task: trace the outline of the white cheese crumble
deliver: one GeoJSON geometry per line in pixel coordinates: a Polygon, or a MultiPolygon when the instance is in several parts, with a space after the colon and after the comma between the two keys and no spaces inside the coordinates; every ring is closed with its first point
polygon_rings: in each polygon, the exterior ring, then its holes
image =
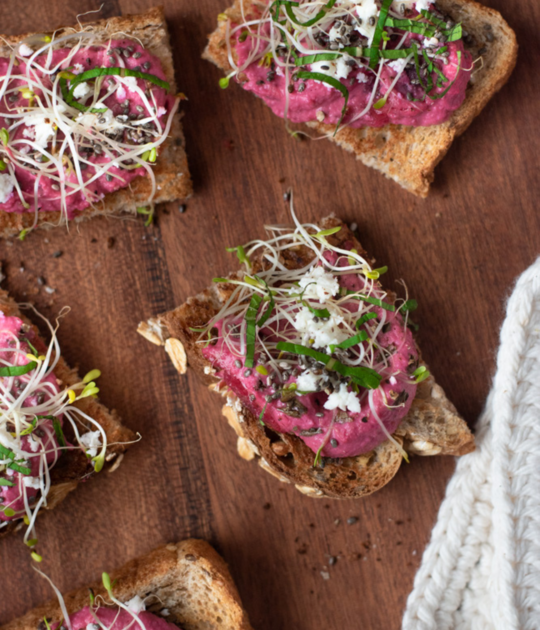
{"type": "Polygon", "coordinates": [[[39,442],[35,439],[33,435],[30,435],[28,440],[28,444],[32,452],[37,452],[40,446],[40,442],[39,442]]]}
{"type": "Polygon", "coordinates": [[[349,411],[353,413],[359,413],[361,409],[360,403],[357,395],[353,392],[348,392],[346,383],[341,383],[339,391],[331,393],[324,405],[324,409],[333,410],[338,408],[344,411],[349,411]]]}
{"type": "Polygon", "coordinates": [[[83,64],[79,63],[78,63],[74,65],[72,69],[73,74],[80,74],[84,71],[84,67],[83,64]]]}
{"type": "Polygon", "coordinates": [[[415,7],[418,12],[420,12],[423,10],[430,10],[432,3],[433,5],[433,0],[417,0],[415,4],[415,7]]]}
{"type": "Polygon", "coordinates": [[[348,333],[338,326],[344,321],[341,316],[332,315],[327,319],[315,318],[315,316],[308,308],[304,307],[296,314],[295,320],[293,324],[296,330],[300,332],[304,338],[304,342],[315,348],[326,348],[330,345],[337,345],[349,337],[348,333]],[[309,343],[311,339],[314,343],[309,343]]]}
{"type": "Polygon", "coordinates": [[[356,26],[356,30],[362,35],[368,38],[368,43],[371,44],[375,33],[379,14],[379,9],[375,1],[376,0],[361,0],[357,2],[356,13],[360,23],[356,26]]]}
{"type": "Polygon", "coordinates": [[[403,71],[409,61],[405,58],[401,59],[397,59],[388,63],[388,67],[389,66],[398,74],[403,71]]]}
{"type": "Polygon", "coordinates": [[[23,57],[28,57],[33,54],[34,51],[27,44],[23,43],[19,46],[18,53],[23,57]]]}
{"type": "Polygon", "coordinates": [[[319,379],[320,378],[308,369],[298,376],[297,381],[297,389],[303,392],[313,392],[317,390],[319,379]]]}
{"type": "MultiPolygon", "coordinates": [[[[348,63],[352,58],[351,56],[344,52],[343,56],[335,60],[330,60],[315,62],[311,64],[311,70],[337,79],[347,79],[353,68],[348,63]]],[[[321,81],[317,81],[318,83],[322,83],[329,89],[334,89],[329,85],[321,81]]]]}
{"type": "Polygon", "coordinates": [[[41,483],[39,478],[37,477],[23,476],[22,478],[24,486],[30,488],[36,489],[40,489],[41,487],[41,483]]]}
{"type": "Polygon", "coordinates": [[[9,199],[13,192],[14,186],[14,181],[12,175],[8,173],[3,173],[5,174],[0,174],[0,203],[5,203],[9,199]]]}
{"type": "Polygon", "coordinates": [[[359,72],[357,76],[357,81],[360,83],[367,83],[369,79],[368,80],[368,76],[365,73],[361,72],[359,72]]]}
{"type": "Polygon", "coordinates": [[[423,42],[423,47],[426,48],[435,47],[439,45],[439,41],[436,37],[432,37],[430,38],[425,38],[423,42]]]}
{"type": "Polygon", "coordinates": [[[324,304],[329,298],[337,294],[339,290],[339,283],[337,279],[332,273],[325,271],[322,266],[314,266],[311,270],[302,277],[299,282],[300,289],[305,289],[304,296],[305,299],[315,299],[324,304]]]}
{"type": "MultiPolygon", "coordinates": [[[[27,115],[24,119],[24,124],[29,128],[33,128],[34,136],[33,135],[34,141],[40,148],[46,148],[50,138],[54,136],[55,132],[52,120],[47,113],[39,112],[27,115]]],[[[31,131],[24,130],[23,135],[30,138],[31,138],[31,131]]]]}
{"type": "Polygon", "coordinates": [[[146,610],[145,604],[143,600],[140,596],[136,595],[124,605],[133,613],[137,615],[146,610]]]}
{"type": "Polygon", "coordinates": [[[79,99],[84,97],[91,93],[92,91],[87,82],[82,82],[84,83],[79,83],[75,88],[73,92],[73,94],[74,98],[79,99]]]}
{"type": "Polygon", "coordinates": [[[90,431],[80,436],[80,444],[86,448],[86,452],[91,457],[95,457],[97,454],[97,449],[101,447],[101,436],[100,431],[90,431]]]}

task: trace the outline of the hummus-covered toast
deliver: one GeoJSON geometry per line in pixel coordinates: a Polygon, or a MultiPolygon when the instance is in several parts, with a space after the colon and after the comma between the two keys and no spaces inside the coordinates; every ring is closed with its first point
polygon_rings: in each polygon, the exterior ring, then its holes
{"type": "Polygon", "coordinates": [[[24,236],[34,227],[50,227],[99,215],[142,214],[150,221],[156,204],[188,197],[192,191],[178,107],[183,96],[177,92],[171,49],[163,9],[155,8],[138,15],[116,17],[77,27],[62,27],[52,33],[3,36],[0,48],[0,136],[0,236],[24,236]]]}
{"type": "Polygon", "coordinates": [[[302,492],[314,497],[355,498],[370,494],[390,481],[407,455],[466,454],[475,448],[469,428],[426,368],[410,329],[410,312],[416,308],[416,300],[399,298],[382,288],[379,279],[387,268],[377,268],[348,227],[333,216],[314,224],[267,227],[269,237],[235,249],[246,269],[215,280],[212,286],[173,311],[140,324],[138,332],[154,344],[163,345],[180,374],[190,367],[212,388],[227,399],[223,413],[238,435],[238,453],[247,460],[256,459],[260,466],[284,482],[292,483],[302,492]]]}
{"type": "Polygon", "coordinates": [[[114,411],[110,411],[97,401],[99,370],[92,370],[83,378],[67,366],[62,356],[55,328],[48,324],[52,340],[45,342],[34,324],[22,314],[18,306],[4,291],[0,291],[0,537],[25,526],[25,542],[36,555],[36,520],[42,508],[53,509],[82,481],[103,469],[112,471],[117,468],[129,443],[133,441],[135,435],[122,424],[114,411]]]}
{"type": "Polygon", "coordinates": [[[104,572],[102,582],[80,589],[32,610],[22,617],[0,626],[0,630],[35,630],[45,625],[43,619],[54,630],[59,627],[68,627],[72,630],[85,630],[96,623],[96,619],[112,630],[126,630],[130,628],[145,630],[251,630],[247,614],[243,609],[239,595],[225,562],[209,544],[202,540],[189,539],[175,544],[171,543],[130,562],[110,575],[104,572]]]}
{"type": "Polygon", "coordinates": [[[234,5],[219,16],[217,29],[210,35],[204,57],[219,66],[227,75],[220,83],[225,88],[233,77],[247,90],[262,98],[276,114],[291,122],[302,123],[355,154],[360,161],[380,171],[414,194],[426,198],[437,165],[449,149],[455,137],[463,133],[492,97],[507,81],[516,63],[517,49],[515,34],[498,12],[471,0],[344,0],[325,3],[306,1],[301,3],[242,0],[235,0],[234,5]]]}

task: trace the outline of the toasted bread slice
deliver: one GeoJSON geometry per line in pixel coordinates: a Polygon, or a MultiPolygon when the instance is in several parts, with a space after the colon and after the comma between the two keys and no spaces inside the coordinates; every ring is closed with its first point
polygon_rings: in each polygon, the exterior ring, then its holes
{"type": "MultiPolygon", "coordinates": [[[[126,443],[132,441],[135,437],[132,431],[123,426],[115,411],[110,411],[94,398],[88,397],[74,402],[75,406],[98,422],[103,428],[106,434],[108,445],[106,459],[106,467],[110,471],[115,470],[121,462],[123,454],[127,447],[126,443]]],[[[51,487],[47,496],[46,509],[54,509],[69,493],[75,489],[80,481],[93,474],[94,470],[90,461],[81,449],[65,451],[51,470],[51,487]]],[[[7,292],[0,288],[0,311],[7,316],[14,316],[21,319],[32,328],[36,335],[40,337],[39,331],[33,323],[22,314],[16,302],[8,296],[7,292]]],[[[76,370],[69,368],[61,356],[54,371],[64,387],[80,383],[81,379],[76,370]]],[[[23,520],[14,520],[0,530],[0,538],[23,526],[23,520]]],[[[64,425],[66,439],[73,444],[73,438],[69,424],[64,425]]]]}
{"type": "MultiPolygon", "coordinates": [[[[248,460],[256,458],[260,466],[284,482],[292,483],[302,492],[312,497],[356,498],[373,493],[390,481],[400,467],[402,457],[390,441],[386,441],[372,451],[363,455],[336,460],[324,458],[324,467],[313,467],[314,454],[302,440],[294,435],[277,433],[260,424],[258,420],[231,392],[226,390],[213,375],[213,369],[203,355],[197,342],[199,335],[191,329],[203,327],[220,309],[229,296],[231,285],[215,284],[189,300],[175,310],[140,324],[138,332],[153,343],[164,346],[179,373],[185,373],[188,365],[209,385],[227,398],[223,413],[238,435],[238,450],[240,455],[248,460]]],[[[435,380],[431,376],[419,385],[411,408],[394,435],[408,453],[424,455],[462,455],[474,450],[474,439],[466,424],[435,380]]],[[[364,257],[369,258],[350,229],[335,217],[329,217],[318,223],[323,230],[341,225],[341,230],[328,239],[331,244],[338,247],[346,242],[354,242],[353,247],[364,257]]],[[[286,263],[289,268],[302,268],[313,259],[297,256],[295,260],[286,263]]]]}
{"type": "MultiPolygon", "coordinates": [[[[363,163],[380,171],[409,191],[421,197],[426,197],[434,177],[434,169],[448,151],[454,139],[465,131],[491,98],[507,81],[516,63],[518,49],[515,34],[499,13],[472,0],[437,0],[438,6],[456,22],[461,22],[468,35],[468,48],[473,54],[473,58],[482,58],[469,84],[465,101],[446,123],[427,127],[410,127],[399,125],[389,125],[379,128],[343,128],[334,136],[335,127],[317,122],[309,122],[309,126],[354,154],[363,163]]],[[[226,21],[219,21],[217,30],[210,35],[208,45],[203,56],[228,73],[232,70],[228,59],[226,43],[226,21]]],[[[241,8],[243,4],[247,12],[253,0],[235,0],[235,4],[224,12],[232,22],[241,22],[241,8]]]]}
{"type": "MultiPolygon", "coordinates": [[[[251,630],[247,615],[243,608],[235,585],[225,562],[206,541],[190,539],[178,543],[163,546],[142,557],[132,561],[111,574],[111,582],[115,581],[113,592],[115,597],[125,603],[137,595],[144,600],[148,611],[158,615],[163,614],[166,620],[178,625],[184,630],[251,630]]],[[[45,616],[52,623],[60,622],[63,616],[58,601],[54,600],[31,611],[22,617],[0,626],[0,630],[37,630],[45,616]]],[[[72,614],[89,604],[89,591],[87,586],[64,596],[68,614],[72,614]]],[[[90,585],[96,597],[100,595],[107,599],[107,595],[102,584],[90,585]]]]}
{"type": "MultiPolygon", "coordinates": [[[[163,9],[159,7],[137,15],[130,15],[102,20],[91,24],[93,31],[103,40],[109,39],[116,33],[138,40],[154,55],[160,59],[162,67],[173,93],[177,92],[171,47],[163,9]]],[[[192,185],[188,167],[184,137],[180,120],[182,116],[177,114],[174,119],[168,139],[162,146],[154,170],[157,188],[153,203],[157,204],[187,198],[192,194],[192,185]]],[[[106,215],[137,214],[137,208],[146,204],[152,188],[147,177],[139,177],[127,187],[107,195],[101,202],[89,207],[78,214],[72,221],[79,222],[95,216],[106,215]]],[[[34,212],[10,213],[0,211],[0,237],[12,237],[18,235],[23,229],[31,227],[34,222],[34,212]]],[[[65,224],[67,220],[58,212],[41,212],[38,218],[38,227],[50,228],[65,224]]],[[[14,46],[29,34],[12,36],[1,35],[0,57],[9,53],[9,45],[14,46]]],[[[56,29],[57,36],[75,30],[70,27],[56,29]]],[[[85,23],[85,29],[91,25],[85,23]]]]}

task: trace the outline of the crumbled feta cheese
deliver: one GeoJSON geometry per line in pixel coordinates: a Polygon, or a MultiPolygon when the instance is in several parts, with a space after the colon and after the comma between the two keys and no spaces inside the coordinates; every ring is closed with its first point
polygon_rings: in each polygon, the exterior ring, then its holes
{"type": "Polygon", "coordinates": [[[429,38],[425,38],[423,42],[423,47],[426,48],[431,48],[435,47],[439,45],[439,41],[436,37],[433,37],[429,38]]]}
{"type": "Polygon", "coordinates": [[[423,10],[430,10],[432,3],[433,5],[433,0],[416,0],[415,7],[418,12],[420,12],[423,10]]]}
{"type": "Polygon", "coordinates": [[[33,435],[30,435],[28,440],[28,444],[32,452],[37,452],[40,446],[40,443],[35,439],[33,435]]]}
{"type": "Polygon", "coordinates": [[[349,411],[353,413],[359,413],[361,409],[360,403],[357,395],[353,392],[348,392],[346,383],[341,383],[339,391],[331,393],[324,405],[324,409],[333,410],[338,408],[344,411],[349,411]]]}
{"type": "Polygon", "coordinates": [[[90,623],[86,625],[86,630],[100,630],[100,626],[98,624],[94,623],[90,623]]]}
{"type": "Polygon", "coordinates": [[[97,450],[101,445],[101,436],[100,431],[90,431],[80,436],[80,441],[81,445],[85,447],[87,454],[94,458],[97,454],[97,450]]]}
{"type": "Polygon", "coordinates": [[[129,76],[127,77],[121,77],[120,80],[128,89],[130,91],[134,91],[137,87],[137,78],[135,77],[129,76]]]}
{"type": "Polygon", "coordinates": [[[129,610],[133,613],[137,615],[146,610],[145,604],[143,600],[140,596],[136,595],[130,600],[125,604],[129,610]]]}
{"type": "Polygon", "coordinates": [[[368,82],[368,77],[365,73],[361,72],[359,72],[357,76],[357,81],[360,83],[364,83],[368,82]]]}
{"type": "Polygon", "coordinates": [[[355,29],[362,35],[368,38],[368,43],[371,44],[374,36],[379,14],[379,9],[375,1],[376,0],[361,0],[357,5],[355,10],[358,18],[358,24],[355,29]]]}
{"type": "Polygon", "coordinates": [[[297,381],[297,389],[303,392],[312,392],[317,390],[318,384],[320,378],[308,369],[298,376],[297,381]]]}
{"type": "Polygon", "coordinates": [[[71,70],[73,73],[74,74],[80,74],[84,71],[84,67],[83,64],[79,63],[76,63],[71,70]]]}
{"type": "Polygon", "coordinates": [[[391,385],[395,385],[397,384],[397,380],[394,375],[389,378],[389,382],[391,385]]]}
{"type": "Polygon", "coordinates": [[[0,203],[5,203],[13,193],[14,185],[14,181],[12,175],[8,173],[3,173],[5,174],[0,174],[0,203]]]}
{"type": "Polygon", "coordinates": [[[166,617],[170,615],[170,613],[169,609],[165,608],[163,608],[160,613],[162,616],[166,617]]]}
{"type": "Polygon", "coordinates": [[[331,297],[337,294],[339,290],[339,283],[336,277],[330,272],[326,272],[322,266],[315,266],[299,280],[299,285],[301,289],[305,289],[304,298],[309,299],[317,299],[320,303],[324,303],[331,297]]]}
{"type": "Polygon", "coordinates": [[[73,92],[73,94],[74,98],[79,99],[84,97],[91,93],[92,91],[87,82],[84,82],[77,84],[73,92]]]}
{"type": "Polygon", "coordinates": [[[22,478],[24,486],[30,488],[36,489],[40,489],[41,488],[41,484],[40,479],[36,477],[24,476],[22,478]]]}
{"type": "Polygon", "coordinates": [[[343,320],[341,316],[332,315],[327,319],[315,318],[315,316],[308,308],[304,307],[296,314],[294,325],[295,329],[301,333],[305,339],[304,344],[313,339],[313,344],[309,344],[314,348],[326,348],[330,345],[337,345],[349,337],[348,333],[339,327],[343,320]]]}
{"type": "MultiPolygon", "coordinates": [[[[54,136],[55,132],[52,120],[47,113],[39,112],[27,115],[24,119],[24,124],[29,128],[33,128],[34,136],[34,141],[40,148],[46,148],[50,138],[54,136]]],[[[30,138],[32,136],[24,132],[23,135],[30,138]]]]}
{"type": "Polygon", "coordinates": [[[409,61],[405,58],[401,59],[397,59],[388,63],[389,68],[390,67],[398,74],[403,71],[409,61]]]}
{"type": "Polygon", "coordinates": [[[27,44],[23,43],[19,46],[18,53],[23,57],[27,57],[33,54],[34,51],[27,44]]]}

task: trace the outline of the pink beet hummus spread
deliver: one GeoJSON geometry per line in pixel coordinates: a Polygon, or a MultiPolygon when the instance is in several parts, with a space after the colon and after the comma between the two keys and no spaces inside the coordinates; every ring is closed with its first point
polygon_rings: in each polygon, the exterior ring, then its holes
{"type": "MultiPolygon", "coordinates": [[[[15,459],[16,463],[30,470],[30,474],[23,474],[9,468],[0,473],[0,477],[14,484],[13,486],[0,485],[0,508],[13,510],[14,514],[8,516],[0,510],[0,522],[20,518],[25,510],[25,496],[30,508],[34,505],[39,489],[27,484],[29,479],[32,485],[40,476],[40,464],[44,451],[49,451],[45,456],[47,466],[52,466],[58,456],[58,444],[51,420],[43,420],[32,434],[21,438],[21,449],[29,454],[27,459],[15,459]]],[[[27,365],[31,360],[25,355],[32,352],[28,341],[41,351],[40,342],[19,318],[6,316],[0,311],[0,367],[7,365],[27,365]],[[17,338],[20,343],[21,355],[5,349],[15,346],[17,338]]],[[[23,407],[36,407],[59,392],[59,388],[55,377],[51,374],[42,379],[39,391],[25,399],[23,403],[23,407]]],[[[3,397],[16,398],[23,392],[31,372],[24,376],[0,377],[0,389],[3,397]]],[[[12,461],[0,452],[0,462],[12,461]]],[[[7,426],[7,431],[13,431],[14,427],[7,426]]],[[[62,423],[61,415],[57,420],[62,423]]],[[[2,445],[9,448],[9,444],[2,445]]],[[[4,409],[4,404],[0,410],[4,409]]]]}
{"type": "MultiPolygon", "coordinates": [[[[241,30],[235,33],[236,40],[234,46],[241,71],[238,78],[243,88],[262,98],[275,114],[296,123],[315,121],[336,125],[340,122],[354,128],[367,127],[379,127],[389,124],[413,126],[427,126],[440,124],[448,120],[453,111],[460,107],[464,100],[472,69],[472,57],[464,48],[462,40],[445,43],[444,64],[442,57],[433,63],[446,79],[438,88],[436,84],[439,77],[434,69],[431,74],[434,85],[429,97],[419,81],[414,59],[410,60],[393,86],[400,69],[399,63],[389,60],[380,67],[371,70],[365,62],[359,65],[354,63],[346,78],[338,79],[348,90],[348,100],[346,112],[343,117],[344,97],[340,91],[327,83],[311,79],[295,78],[296,68],[290,69],[287,77],[282,67],[273,61],[262,63],[259,54],[246,68],[244,65],[255,47],[259,46],[262,55],[266,47],[266,40],[258,44],[256,37],[243,35],[241,30]],[[380,102],[386,94],[387,98],[385,104],[380,102]]],[[[393,29],[397,34],[391,38],[388,48],[393,48],[401,41],[401,48],[409,48],[414,43],[418,45],[420,63],[425,62],[421,51],[427,39],[420,35],[408,32],[402,42],[403,32],[393,29]]],[[[323,64],[319,63],[317,67],[310,63],[298,70],[319,71],[323,64]]],[[[407,16],[414,19],[420,14],[412,9],[407,16]]],[[[271,26],[267,23],[263,28],[263,33],[269,34],[271,26]]],[[[315,53],[331,52],[325,49],[314,48],[315,53]]],[[[423,84],[427,85],[427,75],[423,75],[423,84]]]]}
{"type": "Polygon", "coordinates": [[[129,628],[132,630],[164,630],[179,630],[178,626],[167,621],[163,618],[146,611],[139,612],[138,614],[131,614],[125,610],[117,607],[101,607],[93,611],[87,606],[76,613],[70,616],[72,630],[86,630],[94,628],[98,630],[98,626],[96,622],[96,617],[103,626],[109,630],[125,630],[129,628]]]}
{"type": "MultiPolygon", "coordinates": [[[[321,454],[326,457],[339,458],[356,456],[370,451],[388,438],[373,414],[377,414],[389,433],[393,433],[409,410],[416,392],[416,383],[410,375],[418,365],[418,355],[413,338],[400,313],[373,306],[369,310],[378,316],[368,322],[376,326],[384,318],[384,327],[377,337],[377,344],[390,354],[386,367],[378,373],[382,376],[380,386],[370,392],[366,389],[359,388],[360,411],[355,413],[337,409],[331,410],[324,407],[329,397],[325,390],[296,396],[297,403],[284,402],[280,392],[295,383],[306,366],[298,365],[281,373],[281,379],[268,371],[269,376],[260,374],[256,368],[246,369],[243,362],[226,344],[223,337],[224,325],[230,329],[241,322],[227,319],[215,323],[214,341],[201,350],[216,371],[216,374],[252,413],[273,431],[297,435],[316,453],[324,444],[321,454]]],[[[366,282],[364,277],[356,273],[338,275],[341,291],[366,291],[366,282]]],[[[275,330],[262,328],[260,332],[265,339],[275,338],[275,330]]],[[[267,365],[256,345],[255,365],[267,365]]],[[[326,259],[335,264],[337,256],[327,252],[326,259]]],[[[369,293],[373,297],[383,294],[380,289],[369,293]]],[[[356,309],[352,300],[343,308],[356,309]]],[[[348,391],[353,391],[349,382],[348,391]]]]}
{"type": "MultiPolygon", "coordinates": [[[[133,123],[148,116],[148,110],[140,94],[130,88],[135,84],[149,95],[148,99],[155,109],[162,129],[176,99],[164,89],[141,78],[127,77],[132,83],[121,84],[120,76],[105,76],[98,97],[100,109],[107,108],[107,113],[78,112],[69,108],[61,113],[75,120],[91,135],[95,135],[96,129],[115,136],[116,141],[136,147],[139,142],[148,140],[133,123]],[[106,96],[116,82],[119,86],[112,94],[106,96]]],[[[36,70],[36,63],[45,68],[67,71],[77,75],[95,68],[122,67],[152,74],[162,80],[166,80],[160,61],[134,40],[113,40],[107,45],[84,46],[67,62],[63,62],[71,50],[67,48],[54,49],[49,59],[46,53],[38,56],[32,65],[32,76],[38,75],[46,90],[52,90],[57,71],[52,74],[36,70]]],[[[0,127],[9,130],[9,142],[5,150],[9,161],[13,149],[42,160],[42,154],[55,156],[65,137],[60,127],[54,145],[51,138],[39,144],[40,127],[32,124],[21,124],[21,119],[7,116],[23,108],[28,108],[29,123],[33,122],[31,116],[40,114],[39,102],[50,105],[52,98],[43,94],[43,90],[35,88],[32,97],[23,90],[28,87],[26,61],[20,61],[18,66],[12,69],[8,86],[0,102],[0,127]]],[[[79,212],[102,199],[107,194],[126,187],[136,178],[147,174],[144,167],[126,169],[113,165],[103,174],[93,181],[96,171],[95,166],[113,162],[115,155],[99,146],[93,146],[89,139],[84,147],[78,144],[77,154],[86,161],[80,165],[85,188],[74,192],[67,186],[65,207],[68,218],[72,218],[79,212]]],[[[39,212],[61,211],[60,187],[56,181],[44,174],[38,175],[17,164],[21,157],[13,162],[16,179],[27,207],[23,203],[15,187],[0,206],[0,210],[8,212],[35,212],[35,198],[39,212]]],[[[79,186],[77,174],[66,159],[63,169],[65,181],[79,186]]],[[[0,77],[7,76],[10,59],[0,57],[0,77]]],[[[75,100],[91,104],[94,92],[94,80],[87,84],[92,88],[87,95],[75,100]]],[[[8,176],[5,167],[0,174],[0,178],[8,176]]],[[[38,121],[47,124],[54,121],[47,119],[38,121]]],[[[71,146],[64,154],[70,157],[71,146]]]]}

